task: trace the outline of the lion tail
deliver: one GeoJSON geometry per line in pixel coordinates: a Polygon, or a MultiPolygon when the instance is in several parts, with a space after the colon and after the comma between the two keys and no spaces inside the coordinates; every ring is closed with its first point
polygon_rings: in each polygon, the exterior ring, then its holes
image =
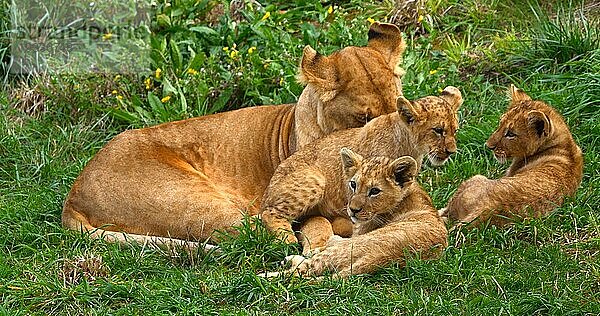
{"type": "Polygon", "coordinates": [[[102,229],[102,227],[94,227],[89,221],[86,216],[70,207],[69,205],[65,205],[62,215],[62,223],[65,228],[86,233],[92,238],[97,239],[102,239],[108,242],[118,243],[127,246],[132,244],[138,244],[145,247],[149,246],[155,248],[170,250],[172,249],[201,250],[207,252],[211,250],[218,251],[219,247],[214,245],[174,238],[135,234],[130,233],[110,231],[102,229]]]}

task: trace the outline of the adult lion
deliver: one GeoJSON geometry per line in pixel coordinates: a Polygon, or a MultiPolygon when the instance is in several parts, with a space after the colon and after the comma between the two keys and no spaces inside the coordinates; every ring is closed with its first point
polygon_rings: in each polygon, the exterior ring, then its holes
{"type": "Polygon", "coordinates": [[[393,25],[376,23],[369,29],[367,47],[347,47],[329,56],[320,55],[312,48],[306,46],[300,65],[300,79],[307,85],[296,104],[254,107],[123,132],[105,145],[87,165],[76,180],[64,204],[62,222],[65,228],[91,232],[92,237],[104,237],[113,241],[136,240],[140,242],[181,243],[182,239],[203,241],[211,238],[214,230],[225,230],[241,223],[245,213],[251,215],[258,214],[258,202],[280,162],[305,145],[337,130],[361,126],[374,117],[396,111],[396,97],[401,94],[400,69],[398,65],[405,47],[400,31],[393,25]]]}

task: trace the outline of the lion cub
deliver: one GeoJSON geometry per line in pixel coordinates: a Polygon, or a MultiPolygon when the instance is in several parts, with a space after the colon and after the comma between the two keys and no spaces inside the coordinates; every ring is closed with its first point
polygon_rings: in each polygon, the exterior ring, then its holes
{"type": "MultiPolygon", "coordinates": [[[[447,233],[446,226],[434,208],[430,197],[415,180],[418,171],[416,162],[411,156],[404,156],[394,160],[384,157],[365,158],[344,147],[341,152],[342,164],[346,180],[348,196],[347,201],[347,211],[354,224],[353,238],[331,238],[323,251],[318,252],[308,259],[302,256],[290,256],[285,259],[292,262],[292,268],[285,273],[318,276],[329,270],[337,272],[340,278],[353,274],[370,273],[383,266],[395,261],[402,263],[408,253],[419,253],[424,258],[436,258],[447,245],[447,233]]],[[[266,276],[276,276],[281,273],[265,273],[266,276]]]]}
{"type": "Polygon", "coordinates": [[[397,100],[398,112],[376,118],[363,127],[338,132],[308,145],[283,162],[277,169],[263,197],[261,208],[261,216],[264,224],[272,232],[281,233],[280,237],[287,243],[294,243],[298,241],[292,229],[291,221],[308,216],[320,215],[330,220],[341,217],[349,220],[350,216],[345,210],[346,198],[346,185],[343,179],[342,164],[337,156],[342,147],[352,148],[357,153],[370,156],[385,156],[393,158],[409,155],[417,162],[415,170],[419,170],[423,158],[426,154],[434,165],[443,164],[456,149],[455,133],[458,127],[457,110],[463,100],[460,91],[454,87],[447,87],[439,97],[429,96],[411,102],[400,96],[397,100]]]}
{"type": "Polygon", "coordinates": [[[559,113],[554,109],[543,102],[533,100],[524,92],[511,85],[509,92],[512,100],[506,113],[502,115],[499,126],[486,142],[486,146],[492,151],[499,162],[503,163],[509,159],[513,161],[505,176],[497,180],[489,179],[481,175],[477,175],[462,183],[446,208],[441,210],[442,215],[447,215],[450,219],[466,223],[471,222],[480,223],[489,220],[494,224],[503,225],[515,216],[524,218],[544,216],[562,203],[565,196],[572,196],[582,181],[583,163],[582,152],[573,139],[568,127],[559,113]]]}

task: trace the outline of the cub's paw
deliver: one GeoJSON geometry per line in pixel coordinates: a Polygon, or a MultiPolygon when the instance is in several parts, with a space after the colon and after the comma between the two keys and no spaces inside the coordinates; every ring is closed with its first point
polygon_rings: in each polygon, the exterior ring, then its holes
{"type": "Polygon", "coordinates": [[[328,239],[327,244],[337,242],[335,241],[340,241],[346,239],[338,235],[333,235],[328,239]]]}
{"type": "Polygon", "coordinates": [[[297,276],[302,274],[298,269],[303,263],[307,259],[300,255],[291,255],[286,257],[281,263],[284,266],[290,266],[285,271],[279,272],[269,272],[259,273],[258,276],[266,278],[276,278],[282,276],[296,275],[297,276]]]}

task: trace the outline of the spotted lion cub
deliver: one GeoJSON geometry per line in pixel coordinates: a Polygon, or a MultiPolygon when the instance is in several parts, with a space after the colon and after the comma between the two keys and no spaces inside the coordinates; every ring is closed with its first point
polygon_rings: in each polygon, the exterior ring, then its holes
{"type": "MultiPolygon", "coordinates": [[[[332,237],[323,250],[317,249],[312,257],[290,256],[285,259],[292,262],[292,268],[285,273],[292,273],[303,276],[318,276],[328,271],[337,272],[336,276],[345,277],[354,274],[370,273],[381,267],[394,262],[403,263],[407,254],[419,253],[422,258],[436,258],[447,245],[447,231],[444,223],[434,208],[430,197],[419,185],[415,179],[418,172],[416,160],[409,156],[404,156],[394,160],[384,157],[365,158],[344,147],[341,151],[341,159],[347,186],[347,211],[355,225],[352,238],[332,237]]],[[[271,272],[265,276],[276,276],[280,274],[271,272]]]]}
{"type": "Polygon", "coordinates": [[[512,163],[505,176],[499,179],[489,179],[481,175],[477,175],[462,183],[448,204],[447,208],[439,211],[454,221],[477,224],[490,220],[492,224],[501,225],[508,223],[514,217],[527,218],[544,216],[562,203],[565,196],[572,196],[579,186],[582,179],[583,165],[582,152],[573,139],[568,127],[559,113],[544,102],[533,100],[523,91],[511,85],[510,90],[511,100],[509,108],[501,117],[499,127],[489,138],[485,145],[492,151],[499,162],[503,163],[512,158],[512,163]]]}
{"type": "Polygon", "coordinates": [[[457,110],[463,100],[460,91],[454,87],[446,87],[440,96],[428,96],[411,102],[400,95],[397,100],[398,112],[375,118],[363,127],[338,132],[308,145],[283,162],[277,169],[263,197],[261,208],[262,221],[269,230],[278,234],[286,243],[294,243],[298,241],[292,229],[292,221],[304,219],[311,216],[319,215],[331,220],[339,218],[350,220],[351,214],[346,213],[346,185],[343,178],[343,167],[338,157],[342,147],[352,148],[354,152],[368,157],[385,156],[394,159],[404,156],[410,156],[416,161],[415,174],[420,168],[423,159],[426,154],[434,165],[443,164],[456,149],[455,133],[458,127],[457,110]]]}

